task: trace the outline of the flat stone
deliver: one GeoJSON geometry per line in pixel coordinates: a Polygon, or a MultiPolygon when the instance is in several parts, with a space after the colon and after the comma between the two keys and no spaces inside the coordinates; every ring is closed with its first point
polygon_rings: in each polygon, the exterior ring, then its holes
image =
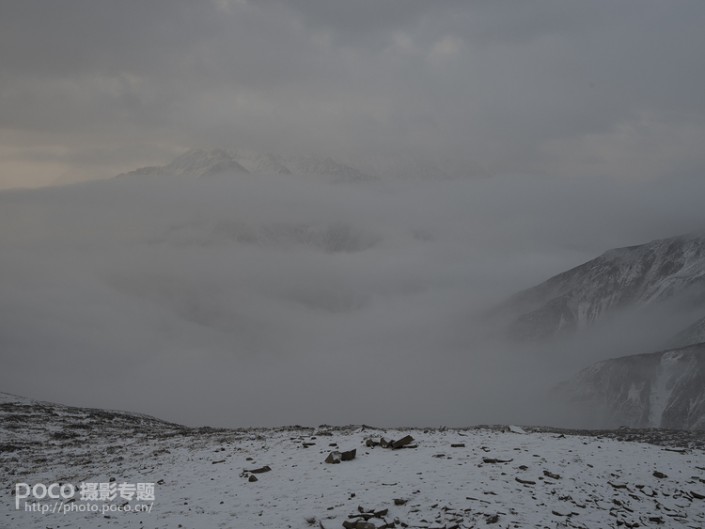
{"type": "Polygon", "coordinates": [[[247,472],[251,474],[258,474],[267,472],[271,471],[271,467],[267,465],[266,465],[259,468],[249,470],[245,470],[245,472],[247,472]]]}

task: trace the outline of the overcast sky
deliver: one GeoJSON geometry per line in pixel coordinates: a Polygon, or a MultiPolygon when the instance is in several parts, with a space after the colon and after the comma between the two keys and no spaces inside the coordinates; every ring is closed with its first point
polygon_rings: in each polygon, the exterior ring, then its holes
{"type": "Polygon", "coordinates": [[[544,174],[571,178],[597,175],[628,179],[669,178],[678,175],[701,175],[705,166],[705,2],[687,1],[419,1],[246,0],[125,2],[96,0],[51,2],[4,0],[0,5],[0,187],[29,186],[110,175],[144,165],[162,163],[189,147],[237,147],[266,152],[324,154],[361,164],[411,158],[469,168],[467,172],[544,174]]]}

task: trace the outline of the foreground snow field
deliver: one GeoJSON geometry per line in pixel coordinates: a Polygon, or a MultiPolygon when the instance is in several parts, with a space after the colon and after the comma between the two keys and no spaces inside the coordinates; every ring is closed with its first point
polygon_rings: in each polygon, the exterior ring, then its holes
{"type": "Polygon", "coordinates": [[[381,429],[369,427],[302,427],[243,429],[186,428],[137,414],[68,407],[0,394],[0,471],[3,483],[0,505],[0,528],[252,528],[341,528],[420,527],[426,528],[515,527],[705,527],[705,434],[646,431],[614,431],[580,435],[576,432],[496,427],[461,429],[381,429]],[[78,489],[81,482],[109,483],[113,479],[118,483],[156,483],[151,512],[93,512],[41,513],[15,509],[15,483],[71,483],[78,489]],[[355,449],[355,458],[334,465],[323,462],[332,451],[346,452],[355,449]],[[400,440],[409,434],[414,439],[399,450],[376,445],[381,440],[400,440]]]}

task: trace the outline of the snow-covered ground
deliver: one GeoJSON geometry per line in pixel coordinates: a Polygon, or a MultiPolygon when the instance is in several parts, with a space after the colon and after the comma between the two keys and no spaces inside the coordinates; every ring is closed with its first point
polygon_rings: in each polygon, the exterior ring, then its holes
{"type": "MultiPolygon", "coordinates": [[[[361,529],[387,527],[459,528],[482,527],[705,527],[705,453],[702,433],[614,431],[590,434],[517,428],[421,429],[380,429],[369,427],[304,427],[241,429],[186,428],[141,415],[68,407],[0,394],[0,472],[3,481],[0,515],[1,528],[256,528],[357,527],[361,529]],[[78,489],[81,482],[108,483],[113,479],[117,483],[156,483],[151,512],[88,512],[44,513],[15,510],[15,483],[71,483],[78,489]],[[334,464],[323,462],[331,452],[356,449],[354,459],[334,464]],[[400,440],[410,434],[414,440],[401,449],[385,448],[376,444],[381,440],[400,440]],[[660,446],[625,438],[659,441],[660,446]],[[266,467],[263,473],[248,472],[266,467]]],[[[121,505],[129,502],[117,500],[92,503],[121,505]]]]}

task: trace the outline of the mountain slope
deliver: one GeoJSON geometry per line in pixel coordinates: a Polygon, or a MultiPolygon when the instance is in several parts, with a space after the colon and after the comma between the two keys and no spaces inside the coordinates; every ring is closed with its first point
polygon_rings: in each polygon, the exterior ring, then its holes
{"type": "Polygon", "coordinates": [[[88,444],[96,438],[117,440],[128,436],[133,440],[158,435],[170,436],[188,431],[188,428],[161,420],[144,414],[91,408],[72,407],[50,402],[39,401],[0,392],[0,416],[3,426],[2,439],[4,450],[10,452],[28,450],[34,447],[50,444],[58,440],[88,444]]]}
{"type": "Polygon", "coordinates": [[[509,330],[511,337],[522,339],[544,339],[559,333],[573,331],[587,327],[615,310],[647,305],[687,295],[702,301],[705,293],[705,234],[693,234],[658,240],[641,245],[609,250],[597,258],[551,278],[539,285],[516,294],[499,308],[498,313],[510,321],[509,330]]]}
{"type": "Polygon", "coordinates": [[[571,407],[581,415],[586,414],[591,416],[594,426],[603,427],[625,426],[705,430],[705,342],[681,348],[653,353],[628,356],[599,362],[585,369],[556,389],[557,394],[566,399],[571,407]]]}

